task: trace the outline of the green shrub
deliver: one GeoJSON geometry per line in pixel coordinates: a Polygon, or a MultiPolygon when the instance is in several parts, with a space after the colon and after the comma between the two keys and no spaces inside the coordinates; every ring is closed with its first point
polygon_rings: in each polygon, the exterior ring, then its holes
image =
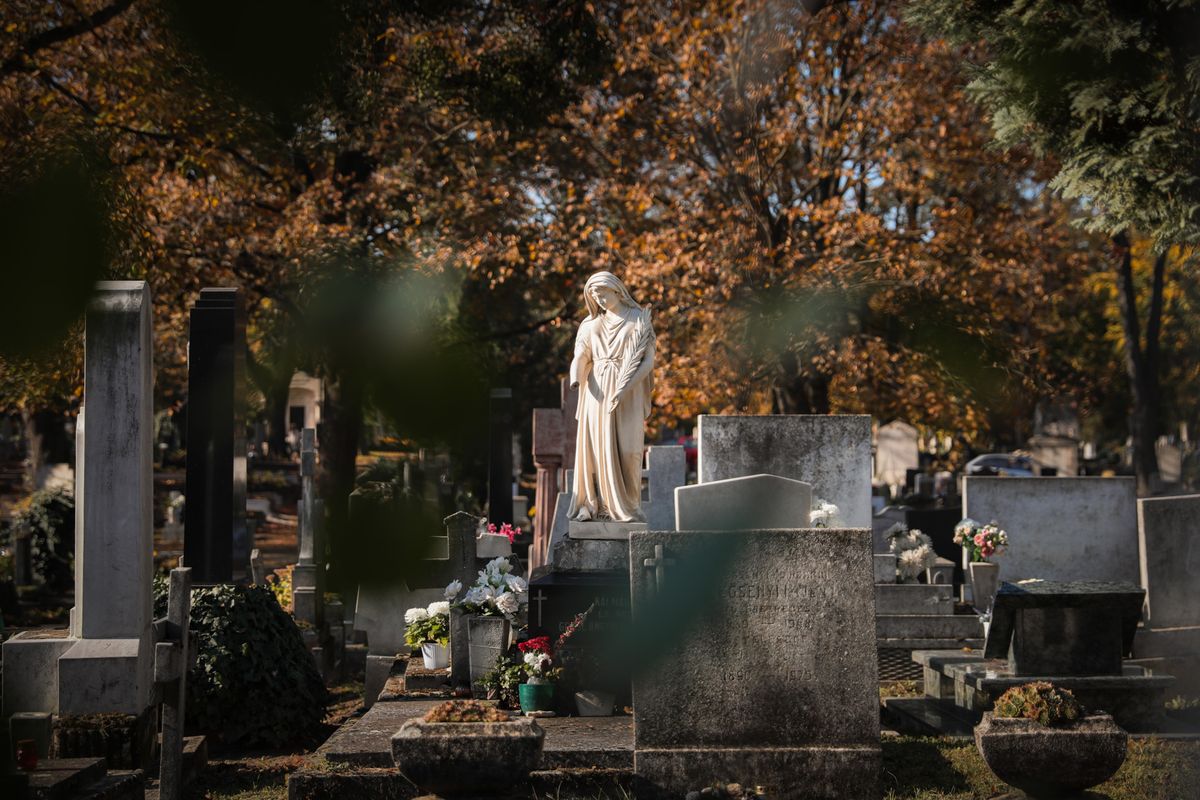
{"type": "MultiPolygon", "coordinates": [[[[314,740],[320,732],[329,696],[292,618],[282,609],[270,589],[259,586],[220,585],[192,590],[190,642],[198,655],[187,681],[187,725],[192,729],[218,735],[222,742],[273,747],[314,740]]],[[[166,615],[167,581],[155,580],[155,617],[166,615]]]]}
{"type": "Polygon", "coordinates": [[[994,716],[1005,718],[1024,718],[1034,720],[1045,726],[1067,725],[1081,717],[1083,710],[1071,691],[1054,687],[1050,682],[1040,681],[1010,688],[997,699],[994,709],[994,716]]]}
{"type": "Polygon", "coordinates": [[[72,494],[63,487],[36,491],[20,503],[12,519],[11,530],[13,536],[29,536],[31,570],[35,582],[56,590],[66,589],[73,585],[73,563],[75,539],[74,531],[75,507],[72,494]]]}

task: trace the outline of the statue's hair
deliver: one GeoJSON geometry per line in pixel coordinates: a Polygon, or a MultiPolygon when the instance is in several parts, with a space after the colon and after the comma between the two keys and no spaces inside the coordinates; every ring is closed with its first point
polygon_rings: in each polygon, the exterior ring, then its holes
{"type": "Polygon", "coordinates": [[[598,285],[602,285],[617,291],[626,304],[640,311],[642,307],[633,298],[621,280],[611,272],[603,271],[591,275],[584,286],[584,299],[591,319],[603,315],[603,310],[592,297],[591,290],[598,285]]]}

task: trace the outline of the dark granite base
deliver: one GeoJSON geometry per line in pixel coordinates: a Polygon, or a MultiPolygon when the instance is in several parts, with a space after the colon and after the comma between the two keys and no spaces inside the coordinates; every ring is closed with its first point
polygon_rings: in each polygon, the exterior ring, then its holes
{"type": "Polygon", "coordinates": [[[683,797],[687,792],[701,789],[714,783],[738,782],[746,786],[763,786],[766,795],[774,800],[866,800],[880,797],[881,748],[874,746],[741,749],[696,749],[640,750],[634,753],[634,768],[637,776],[655,789],[661,797],[683,797]]]}

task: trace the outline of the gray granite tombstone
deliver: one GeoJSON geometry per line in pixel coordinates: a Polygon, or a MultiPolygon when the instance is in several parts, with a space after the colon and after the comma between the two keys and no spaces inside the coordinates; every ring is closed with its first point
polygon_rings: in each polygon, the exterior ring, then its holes
{"type": "Polygon", "coordinates": [[[759,474],[770,474],[811,483],[814,495],[837,506],[842,523],[852,526],[870,527],[872,514],[871,499],[872,458],[871,447],[871,417],[863,415],[700,415],[698,423],[698,470],[700,483],[759,474]]]}
{"type": "Polygon", "coordinates": [[[512,489],[513,481],[512,431],[513,421],[513,398],[511,389],[501,388],[491,390],[489,409],[489,444],[487,508],[489,521],[498,525],[513,521],[512,489]]]}
{"type": "Polygon", "coordinates": [[[867,529],[755,529],[761,509],[749,504],[736,507],[726,519],[742,520],[748,529],[631,533],[629,562],[634,632],[657,651],[634,672],[635,772],[664,795],[679,796],[719,781],[762,786],[771,798],[870,798],[879,796],[880,752],[871,534],[867,529]]]}
{"type": "Polygon", "coordinates": [[[1020,584],[1002,583],[992,608],[992,618],[984,648],[985,658],[1008,658],[1010,671],[1016,676],[1057,676],[1122,675],[1122,658],[1131,652],[1146,590],[1133,584],[1089,581],[1062,582],[1029,581],[1020,584]]]}
{"type": "Polygon", "coordinates": [[[244,414],[245,396],[245,315],[241,290],[234,288],[205,288],[191,310],[188,352],[188,409],[186,495],[191,501],[185,507],[185,558],[199,585],[228,583],[245,577],[249,551],[245,510],[247,474],[244,414]]]}
{"type": "Polygon", "coordinates": [[[1147,624],[1154,628],[1180,628],[1200,626],[1200,495],[1140,499],[1138,503],[1141,573],[1141,583],[1147,590],[1147,624]]]}

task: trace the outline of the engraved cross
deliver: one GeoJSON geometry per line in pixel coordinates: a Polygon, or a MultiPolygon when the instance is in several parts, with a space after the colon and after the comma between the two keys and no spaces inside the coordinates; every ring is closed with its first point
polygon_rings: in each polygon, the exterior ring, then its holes
{"type": "Polygon", "coordinates": [[[643,562],[645,568],[654,570],[655,574],[655,586],[658,591],[662,590],[664,584],[666,567],[675,565],[675,560],[664,557],[664,547],[660,544],[656,544],[654,548],[654,558],[645,558],[643,562]]]}
{"type": "Polygon", "coordinates": [[[543,590],[538,588],[537,594],[531,598],[531,601],[537,603],[537,620],[536,624],[538,627],[542,626],[542,605],[547,598],[543,590]]]}

